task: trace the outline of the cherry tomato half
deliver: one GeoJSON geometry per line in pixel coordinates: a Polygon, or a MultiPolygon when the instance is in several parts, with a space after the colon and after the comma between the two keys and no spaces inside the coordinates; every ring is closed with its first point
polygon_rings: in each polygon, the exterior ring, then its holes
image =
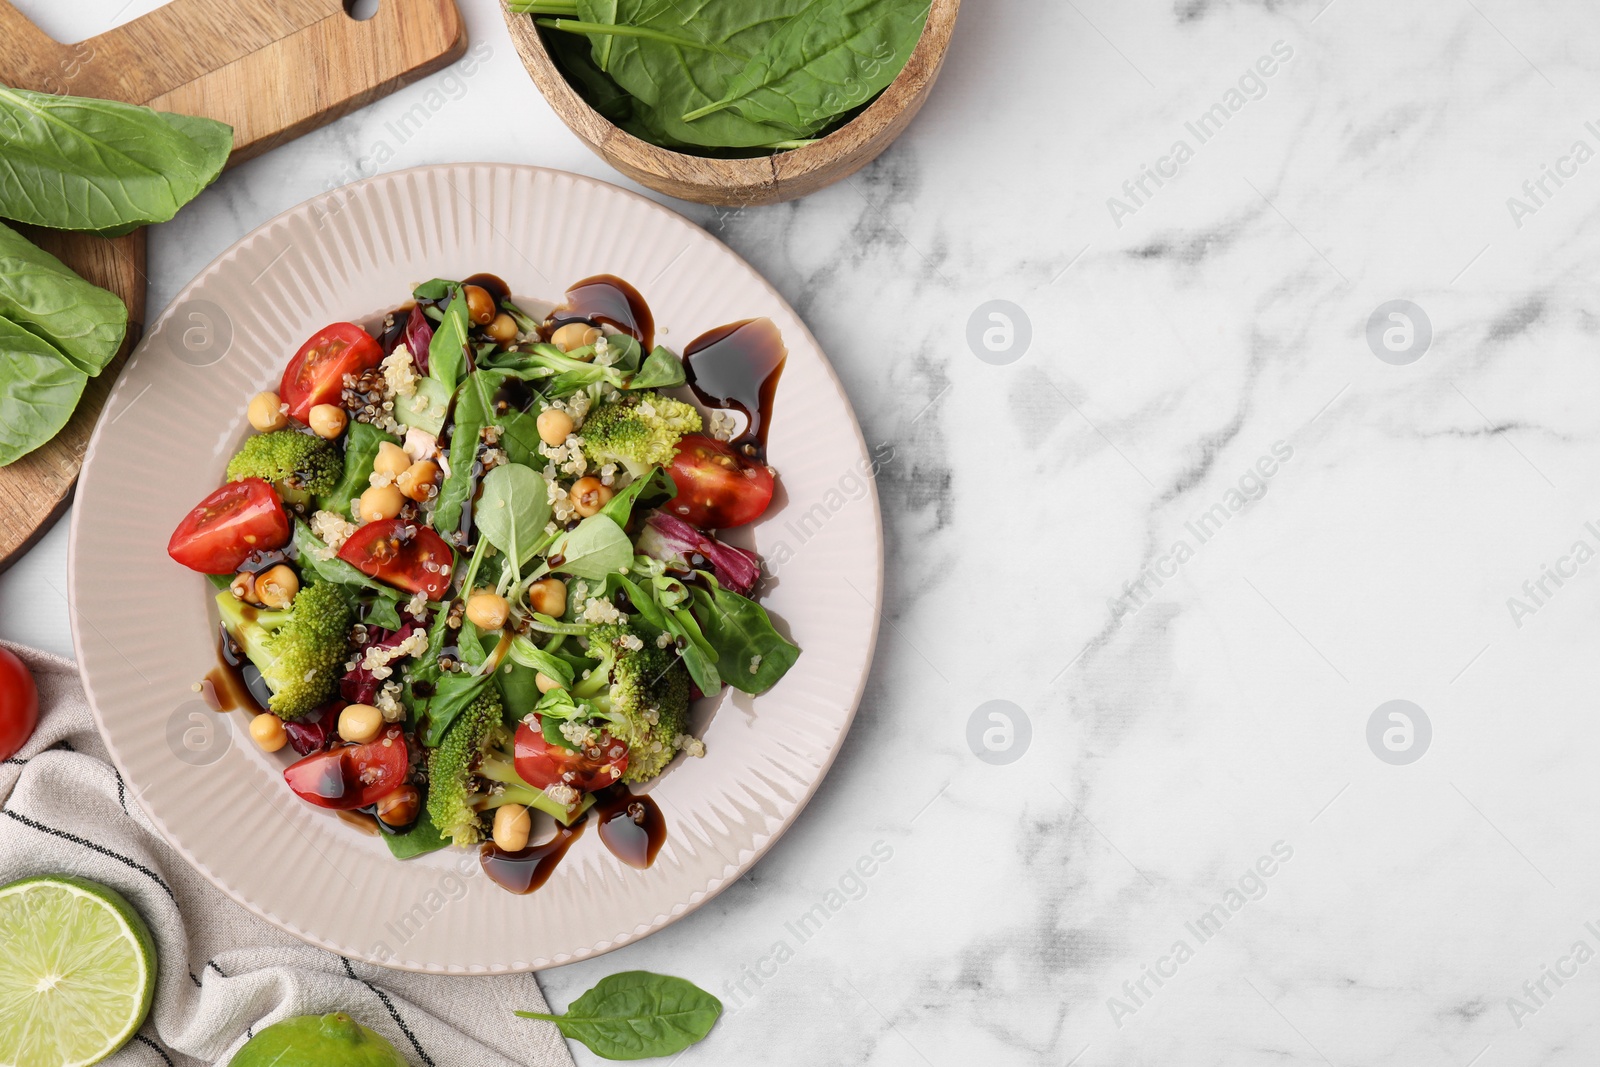
{"type": "Polygon", "coordinates": [[[38,694],[34,679],[19,657],[4,648],[0,648],[0,760],[9,759],[19,751],[35,730],[38,720],[38,694]]]}
{"type": "Polygon", "coordinates": [[[449,568],[453,561],[453,553],[449,545],[432,529],[397,518],[368,523],[351,535],[338,552],[339,558],[361,570],[364,574],[410,592],[424,592],[430,600],[439,600],[450,586],[449,568]]]}
{"type": "Polygon", "coordinates": [[[305,423],[314,405],[339,402],[345,374],[356,374],[379,365],[384,357],[381,346],[359,326],[346,322],[329,325],[305,342],[288,364],[280,384],[279,397],[287,405],[289,417],[305,423]]]}
{"type": "Polygon", "coordinates": [[[724,529],[745,525],[760,517],[769,505],[774,491],[774,477],[767,466],[742,454],[727,443],[699,435],[682,437],[669,472],[677,490],[677,496],[665,506],[666,510],[703,529],[724,529]]]}
{"type": "Polygon", "coordinates": [[[515,736],[515,767],[518,775],[530,784],[542,789],[557,784],[565,784],[584,792],[595,791],[616,783],[626,770],[628,762],[628,746],[603,731],[597,743],[580,751],[547,742],[541,731],[525,722],[518,726],[515,736]]]}
{"type": "Polygon", "coordinates": [[[399,726],[388,726],[376,741],[365,744],[341,746],[305,757],[285,769],[284,777],[291,790],[302,799],[314,805],[337,810],[351,810],[373,804],[403,783],[408,769],[408,750],[403,731],[399,726]]]}
{"type": "Polygon", "coordinates": [[[205,574],[228,574],[234,572],[254,551],[278,549],[289,542],[292,528],[276,490],[263,479],[249,478],[227,484],[210,494],[182,520],[169,541],[168,553],[178,563],[205,574]]]}

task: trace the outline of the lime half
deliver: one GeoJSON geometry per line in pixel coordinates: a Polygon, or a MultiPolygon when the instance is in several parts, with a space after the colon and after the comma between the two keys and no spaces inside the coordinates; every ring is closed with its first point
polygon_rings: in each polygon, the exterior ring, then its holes
{"type": "Polygon", "coordinates": [[[102,1061],[128,1041],[144,1021],[153,999],[156,971],[154,945],[147,926],[124,897],[103,885],[68,876],[44,876],[20,880],[0,888],[0,1064],[9,1067],[82,1067],[102,1061]]]}

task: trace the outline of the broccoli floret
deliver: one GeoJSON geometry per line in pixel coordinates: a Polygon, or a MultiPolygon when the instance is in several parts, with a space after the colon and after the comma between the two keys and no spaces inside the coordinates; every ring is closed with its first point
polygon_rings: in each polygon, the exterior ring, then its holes
{"type": "Polygon", "coordinates": [[[429,788],[427,800],[428,814],[440,833],[462,846],[474,845],[483,838],[483,825],[476,804],[479,799],[475,772],[489,748],[504,744],[502,720],[503,707],[497,688],[490,684],[457,718],[438,747],[428,751],[429,788]]]}
{"type": "Polygon", "coordinates": [[[257,435],[248,439],[241,450],[228,464],[227,477],[231,482],[253,477],[275,483],[286,496],[301,500],[330,492],[342,479],[344,462],[339,448],[326,439],[290,430],[278,430],[257,435]]]}
{"type": "Polygon", "coordinates": [[[592,797],[573,795],[570,803],[563,803],[543,790],[531,786],[515,772],[514,736],[502,723],[504,708],[496,686],[490,685],[468,706],[451,726],[440,745],[428,754],[429,784],[427,803],[428,815],[440,833],[462,847],[477,844],[485,837],[488,820],[483,815],[511,802],[543,810],[567,825],[593,803],[592,797]]]}
{"type": "Polygon", "coordinates": [[[585,454],[596,466],[611,463],[624,465],[635,478],[642,477],[654,466],[669,466],[672,462],[682,435],[698,432],[702,427],[701,416],[692,405],[647,391],[624,394],[589,413],[582,430],[585,454]]]}
{"type": "Polygon", "coordinates": [[[674,648],[663,648],[627,625],[609,624],[596,627],[588,636],[590,651],[601,663],[571,691],[607,722],[611,735],[629,745],[628,766],[622,781],[634,783],[657,777],[677,753],[688,721],[690,679],[674,648]]]}
{"type": "Polygon", "coordinates": [[[250,608],[227,590],[216,597],[223,622],[271,689],[270,710],[285,719],[294,719],[311,712],[335,696],[344,667],[354,615],[341,590],[332,583],[323,582],[302,587],[287,609],[271,610],[250,608]]]}

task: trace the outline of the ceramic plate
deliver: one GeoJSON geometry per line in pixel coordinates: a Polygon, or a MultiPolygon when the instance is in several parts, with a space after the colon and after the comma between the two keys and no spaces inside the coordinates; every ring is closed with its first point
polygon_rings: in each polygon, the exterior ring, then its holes
{"type": "Polygon", "coordinates": [[[650,933],[695,909],[753,865],[799,814],[839,750],[862,692],[875,642],[882,577],[881,527],[867,450],[836,376],[797,314],[751,267],[699,228],[647,199],[578,175],[508,164],[425,167],[374,178],[301,205],[247,235],[200,274],[157,321],[122,373],[91,441],[76,494],[70,558],[74,634],[82,675],[98,724],[134,796],[173,845],[211,880],[247,908],[313,944],[366,961],[413,970],[470,973],[534,970],[602,953],[650,933]],[[790,353],[776,397],[768,454],[780,473],[780,496],[748,541],[775,566],[763,602],[804,652],[776,688],[756,699],[735,695],[699,712],[708,754],[703,760],[681,760],[651,787],[668,823],[668,840],[650,870],[626,868],[586,832],[545,887],[528,896],[509,895],[480,874],[474,853],[452,849],[404,862],[393,860],[382,842],[291,796],[281,779],[286,754],[264,755],[248,741],[242,715],[210,713],[193,688],[216,663],[210,585],[167,559],[166,539],[185,512],[221,482],[225,463],[246,435],[249,396],[276,383],[299,343],[330,321],[365,320],[404,301],[418,281],[498,273],[519,296],[557,301],[569,283],[601,272],[622,276],[639,288],[656,315],[661,342],[676,350],[710,327],[761,315],[777,322],[790,353]]]}

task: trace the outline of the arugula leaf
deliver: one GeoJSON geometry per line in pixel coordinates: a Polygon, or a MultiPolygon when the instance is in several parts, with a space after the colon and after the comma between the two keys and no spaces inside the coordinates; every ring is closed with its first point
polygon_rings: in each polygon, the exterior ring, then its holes
{"type": "Polygon", "coordinates": [[[96,231],[108,237],[125,233],[143,224],[166,221],[221,173],[232,145],[232,131],[223,124],[200,118],[167,116],[145,107],[112,101],[51,95],[0,86],[0,216],[57,229],[96,231]]]}
{"type": "Polygon", "coordinates": [[[447,390],[455,389],[467,367],[466,347],[468,342],[469,319],[465,298],[458,287],[453,287],[451,300],[444,310],[443,319],[433,334],[428,351],[429,376],[442,383],[447,390]]]}
{"type": "Polygon", "coordinates": [[[606,1059],[631,1060],[672,1055],[698,1042],[710,1032],[723,1010],[720,1000],[685,979],[642,971],[632,971],[608,976],[571,1004],[563,1015],[517,1011],[519,1017],[554,1022],[564,1036],[581,1042],[596,1054],[606,1059]]]}
{"type": "Polygon", "coordinates": [[[750,121],[793,129],[803,135],[821,128],[837,115],[861,105],[882,92],[904,67],[922,34],[928,11],[928,0],[816,0],[783,25],[729,82],[723,98],[682,116],[688,123],[730,107],[750,121]]]}
{"type": "Polygon", "coordinates": [[[52,439],[69,420],[88,381],[88,376],[71,364],[58,349],[8,319],[0,318],[0,467],[9,464],[52,439]]]}
{"type": "Polygon", "coordinates": [[[706,639],[717,653],[717,667],[724,682],[748,694],[759,694],[771,688],[788,670],[799,656],[799,648],[782,637],[773,627],[766,611],[753,601],[722,588],[710,573],[699,571],[711,589],[693,588],[695,617],[702,627],[706,639]]]}
{"type": "Polygon", "coordinates": [[[480,534],[520,567],[545,539],[545,530],[551,511],[545,479],[530,468],[519,463],[504,463],[492,469],[482,477],[480,497],[475,505],[474,520],[480,534]]]}
{"type": "Polygon", "coordinates": [[[676,496],[676,485],[663,468],[655,467],[647,474],[632,481],[603,506],[599,514],[609,517],[620,526],[626,527],[636,502],[647,496],[652,498],[660,492],[663,502],[676,496]]]}
{"type": "Polygon", "coordinates": [[[84,280],[49,253],[37,247],[13,229],[0,222],[0,315],[48,341],[62,358],[87,375],[96,376],[118,352],[126,333],[127,311],[121,300],[115,295],[84,280]]]}
{"type": "Polygon", "coordinates": [[[399,444],[399,439],[365,422],[351,422],[345,440],[344,471],[340,481],[333,489],[317,498],[319,508],[338,513],[347,519],[351,518],[351,500],[360,496],[368,487],[377,455],[383,443],[399,444]]]}
{"type": "Polygon", "coordinates": [[[596,514],[583,520],[555,544],[549,555],[562,557],[561,565],[550,565],[551,571],[588,579],[602,581],[631,563],[633,556],[632,544],[624,531],[614,520],[603,514],[596,514]]]}

